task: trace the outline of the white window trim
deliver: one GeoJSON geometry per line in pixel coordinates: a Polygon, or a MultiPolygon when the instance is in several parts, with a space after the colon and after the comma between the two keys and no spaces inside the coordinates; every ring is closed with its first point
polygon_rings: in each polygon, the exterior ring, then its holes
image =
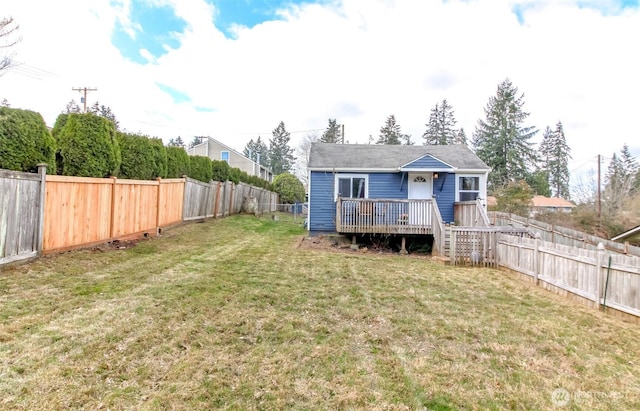
{"type": "Polygon", "coordinates": [[[483,199],[481,200],[486,200],[486,174],[472,173],[455,173],[455,202],[460,202],[460,189],[459,185],[460,177],[479,177],[479,191],[478,198],[483,199]]]}
{"type": "Polygon", "coordinates": [[[221,161],[225,161],[229,164],[230,164],[230,152],[225,150],[224,150],[220,152],[220,159],[221,161]],[[227,153],[227,159],[225,160],[223,157],[223,153],[227,153]]]}
{"type": "Polygon", "coordinates": [[[334,201],[337,201],[338,196],[339,180],[341,178],[365,178],[365,198],[369,198],[369,174],[345,174],[337,173],[334,177],[334,201]]]}

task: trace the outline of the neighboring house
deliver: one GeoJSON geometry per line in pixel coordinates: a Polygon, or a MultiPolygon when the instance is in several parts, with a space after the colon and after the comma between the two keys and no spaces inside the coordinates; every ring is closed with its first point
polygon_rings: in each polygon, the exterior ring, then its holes
{"type": "Polygon", "coordinates": [[[551,198],[539,195],[535,195],[531,200],[530,211],[530,218],[540,213],[545,212],[570,212],[577,206],[569,201],[561,198],[553,197],[551,198]]]}
{"type": "Polygon", "coordinates": [[[631,229],[613,238],[610,240],[622,243],[627,242],[636,245],[640,246],[640,226],[631,229]]]}
{"type": "Polygon", "coordinates": [[[435,219],[445,223],[455,222],[454,204],[460,202],[474,202],[485,208],[487,176],[491,169],[465,145],[453,145],[407,146],[403,145],[349,145],[321,143],[315,143],[311,147],[309,165],[309,203],[308,226],[311,235],[323,233],[352,233],[433,234],[432,225],[435,219]]]}
{"type": "Polygon", "coordinates": [[[270,182],[273,182],[273,173],[267,168],[248,158],[221,142],[210,137],[206,137],[200,144],[186,150],[189,155],[206,156],[213,160],[226,161],[231,167],[240,169],[250,175],[259,177],[270,182]]]}

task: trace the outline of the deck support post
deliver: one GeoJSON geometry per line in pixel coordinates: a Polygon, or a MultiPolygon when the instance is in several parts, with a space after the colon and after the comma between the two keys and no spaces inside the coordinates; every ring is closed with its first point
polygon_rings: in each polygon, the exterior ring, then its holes
{"type": "Polygon", "coordinates": [[[356,245],[357,244],[356,239],[356,235],[353,235],[352,238],[352,245],[356,245]]]}
{"type": "Polygon", "coordinates": [[[408,254],[408,252],[406,249],[406,237],[404,236],[402,236],[401,241],[401,247],[400,254],[408,254]]]}

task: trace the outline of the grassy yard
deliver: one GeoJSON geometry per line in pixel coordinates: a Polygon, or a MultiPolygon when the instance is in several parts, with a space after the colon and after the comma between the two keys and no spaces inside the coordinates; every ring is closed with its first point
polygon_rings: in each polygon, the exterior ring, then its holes
{"type": "Polygon", "coordinates": [[[384,254],[330,251],[297,246],[305,232],[294,222],[239,216],[183,226],[124,250],[87,250],[46,257],[28,265],[4,269],[0,274],[0,409],[321,409],[411,410],[416,409],[640,409],[640,329],[520,281],[496,270],[443,267],[426,259],[384,254]]]}

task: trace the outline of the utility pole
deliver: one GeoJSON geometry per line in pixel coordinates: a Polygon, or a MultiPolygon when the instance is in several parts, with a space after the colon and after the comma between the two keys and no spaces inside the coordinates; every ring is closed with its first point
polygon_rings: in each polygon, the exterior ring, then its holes
{"type": "Polygon", "coordinates": [[[344,124],[342,124],[341,127],[342,131],[341,129],[342,144],[346,143],[345,142],[344,128],[345,128],[344,124]]]}
{"type": "Polygon", "coordinates": [[[81,88],[72,88],[73,91],[76,91],[83,92],[83,95],[82,100],[84,104],[84,113],[88,112],[87,111],[87,92],[92,91],[97,91],[97,88],[92,88],[85,87],[81,88]]]}

